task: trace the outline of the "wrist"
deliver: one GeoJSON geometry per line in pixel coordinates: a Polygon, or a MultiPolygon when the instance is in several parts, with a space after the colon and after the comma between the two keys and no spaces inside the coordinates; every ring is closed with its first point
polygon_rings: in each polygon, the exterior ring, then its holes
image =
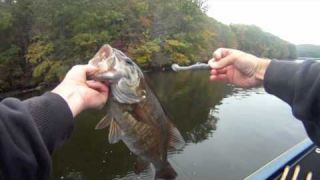
{"type": "Polygon", "coordinates": [[[60,96],[65,100],[69,107],[72,113],[73,117],[74,117],[80,113],[83,109],[83,105],[82,107],[83,101],[81,97],[79,97],[79,93],[75,92],[78,90],[71,90],[69,91],[65,88],[60,88],[59,86],[57,87],[50,92],[60,95],[60,96]]]}
{"type": "Polygon", "coordinates": [[[265,74],[268,67],[271,61],[270,59],[266,59],[260,58],[259,57],[258,62],[255,72],[255,78],[260,81],[263,81],[264,79],[265,74]]]}

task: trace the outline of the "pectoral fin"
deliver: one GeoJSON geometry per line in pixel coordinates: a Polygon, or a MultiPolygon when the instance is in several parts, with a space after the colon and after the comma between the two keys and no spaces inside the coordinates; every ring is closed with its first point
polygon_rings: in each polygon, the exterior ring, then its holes
{"type": "Polygon", "coordinates": [[[118,125],[114,120],[112,120],[110,126],[108,139],[110,144],[114,144],[118,142],[121,138],[121,130],[118,125]]]}
{"type": "Polygon", "coordinates": [[[107,115],[103,117],[98,123],[95,128],[97,130],[106,128],[110,125],[112,118],[107,115]]]}
{"type": "Polygon", "coordinates": [[[179,131],[176,127],[173,126],[175,125],[171,125],[170,128],[169,132],[169,136],[168,143],[169,147],[173,148],[177,150],[181,149],[185,146],[185,142],[179,131]]]}
{"type": "Polygon", "coordinates": [[[138,158],[135,163],[134,170],[135,173],[138,174],[139,174],[143,171],[147,169],[150,164],[150,162],[145,161],[139,158],[138,158]]]}
{"type": "Polygon", "coordinates": [[[152,179],[155,175],[155,174],[150,163],[150,162],[145,161],[139,158],[138,158],[135,164],[134,171],[134,172],[137,176],[137,179],[147,180],[152,179]]]}

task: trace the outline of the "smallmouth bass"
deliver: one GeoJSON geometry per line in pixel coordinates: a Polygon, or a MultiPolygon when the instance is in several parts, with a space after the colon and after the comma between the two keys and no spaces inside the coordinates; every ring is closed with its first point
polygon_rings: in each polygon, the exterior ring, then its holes
{"type": "Polygon", "coordinates": [[[103,129],[109,127],[109,132],[108,139],[111,144],[123,141],[131,152],[138,156],[144,162],[137,165],[137,174],[147,167],[151,162],[155,170],[155,179],[173,179],[178,175],[168,161],[168,150],[178,150],[183,148],[185,144],[184,140],[179,131],[169,119],[156,96],[149,87],[139,66],[135,64],[133,60],[120,51],[108,45],[104,45],[88,63],[99,68],[98,72],[91,78],[100,81],[107,81],[110,85],[110,95],[106,107],[107,112],[105,117],[96,125],[96,129],[103,129]]]}

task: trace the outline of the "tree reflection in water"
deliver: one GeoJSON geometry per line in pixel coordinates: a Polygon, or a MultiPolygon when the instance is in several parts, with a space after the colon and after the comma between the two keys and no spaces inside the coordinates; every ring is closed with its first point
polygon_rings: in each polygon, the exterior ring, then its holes
{"type": "Polygon", "coordinates": [[[182,72],[176,73],[172,72],[164,73],[151,73],[147,75],[150,77],[150,84],[152,88],[159,97],[159,99],[174,123],[182,134],[187,142],[197,143],[206,139],[216,130],[218,119],[214,116],[217,105],[221,104],[221,100],[225,97],[232,94],[232,87],[220,83],[216,83],[209,82],[208,71],[198,71],[196,72],[182,72]]]}

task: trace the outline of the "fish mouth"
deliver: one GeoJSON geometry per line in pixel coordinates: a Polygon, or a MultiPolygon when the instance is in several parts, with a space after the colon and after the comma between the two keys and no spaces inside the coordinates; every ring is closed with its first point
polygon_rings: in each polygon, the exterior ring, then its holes
{"type": "Polygon", "coordinates": [[[113,71],[110,71],[106,72],[100,73],[90,76],[89,77],[90,80],[101,81],[106,81],[110,83],[113,83],[118,81],[125,76],[121,73],[113,71]]]}
{"type": "Polygon", "coordinates": [[[100,70],[87,78],[90,80],[101,81],[113,82],[116,82],[124,76],[119,72],[114,69],[116,56],[115,56],[113,48],[109,45],[105,43],[99,50],[91,60],[90,59],[88,64],[89,64],[98,68],[100,70]]]}
{"type": "Polygon", "coordinates": [[[109,64],[110,67],[113,61],[108,60],[113,58],[113,50],[111,46],[107,44],[106,44],[102,46],[94,56],[93,58],[89,60],[89,64],[93,65],[94,66],[98,66],[99,63],[103,61],[109,62],[110,61],[111,61],[111,64],[109,64]]]}

